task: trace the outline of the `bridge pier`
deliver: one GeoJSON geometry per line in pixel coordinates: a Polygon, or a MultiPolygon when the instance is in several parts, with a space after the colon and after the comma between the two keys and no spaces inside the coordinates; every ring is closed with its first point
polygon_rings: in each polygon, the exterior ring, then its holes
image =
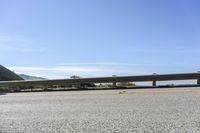
{"type": "Polygon", "coordinates": [[[197,85],[200,85],[200,79],[197,79],[197,85]]]}
{"type": "Polygon", "coordinates": [[[116,88],[117,87],[117,83],[115,82],[113,82],[113,88],[116,88]]]}
{"type": "Polygon", "coordinates": [[[73,87],[77,88],[81,88],[81,84],[77,83],[78,84],[74,84],[73,87]]]}
{"type": "Polygon", "coordinates": [[[153,87],[156,87],[156,81],[153,81],[152,84],[153,87]]]}

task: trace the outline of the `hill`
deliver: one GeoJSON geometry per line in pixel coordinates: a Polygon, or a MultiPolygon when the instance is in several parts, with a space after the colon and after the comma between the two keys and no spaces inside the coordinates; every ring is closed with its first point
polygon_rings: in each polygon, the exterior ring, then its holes
{"type": "Polygon", "coordinates": [[[19,76],[25,80],[44,80],[45,78],[34,76],[27,75],[23,74],[19,74],[19,76]]]}
{"type": "Polygon", "coordinates": [[[22,78],[10,70],[1,65],[0,66],[0,81],[5,81],[20,80],[24,80],[22,78]]]}

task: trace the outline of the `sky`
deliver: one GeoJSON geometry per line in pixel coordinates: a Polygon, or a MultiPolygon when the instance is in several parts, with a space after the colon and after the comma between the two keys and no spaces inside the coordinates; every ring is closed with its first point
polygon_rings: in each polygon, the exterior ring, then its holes
{"type": "Polygon", "coordinates": [[[200,70],[200,63],[199,59],[200,55],[200,0],[0,0],[0,64],[9,68],[13,71],[19,74],[26,74],[48,78],[52,79],[57,78],[63,78],[75,75],[86,77],[108,76],[115,75],[134,75],[158,73],[171,73],[196,72],[200,70]]]}

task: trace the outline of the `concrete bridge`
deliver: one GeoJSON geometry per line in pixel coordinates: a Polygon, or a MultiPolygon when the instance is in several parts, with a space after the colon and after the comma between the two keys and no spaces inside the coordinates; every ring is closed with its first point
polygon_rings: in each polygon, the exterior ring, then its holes
{"type": "Polygon", "coordinates": [[[119,82],[142,82],[151,81],[153,86],[155,87],[157,81],[163,81],[182,80],[197,80],[197,84],[200,85],[200,73],[180,73],[176,74],[156,74],[148,75],[130,76],[123,76],[105,77],[88,78],[72,79],[62,79],[48,80],[44,80],[26,81],[4,81],[0,81],[0,87],[11,87],[30,86],[41,86],[60,85],[69,85],[73,84],[78,85],[76,84],[91,83],[113,83],[113,87],[116,87],[116,83],[119,82]]]}

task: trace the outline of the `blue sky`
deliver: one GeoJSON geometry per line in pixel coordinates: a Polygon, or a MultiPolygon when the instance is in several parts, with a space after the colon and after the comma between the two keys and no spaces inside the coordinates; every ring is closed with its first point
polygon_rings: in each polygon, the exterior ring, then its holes
{"type": "Polygon", "coordinates": [[[164,73],[195,72],[200,70],[200,64],[199,60],[200,54],[200,0],[0,0],[0,56],[1,64],[9,68],[18,73],[23,73],[33,75],[42,76],[48,78],[64,78],[74,74],[86,77],[96,76],[123,75],[148,74],[153,73],[164,73]]]}

